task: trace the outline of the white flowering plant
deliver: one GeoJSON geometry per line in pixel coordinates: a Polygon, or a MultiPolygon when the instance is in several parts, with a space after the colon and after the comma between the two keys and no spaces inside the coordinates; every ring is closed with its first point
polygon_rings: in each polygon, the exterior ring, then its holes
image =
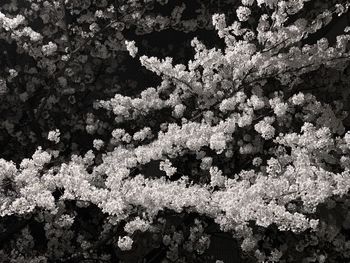
{"type": "Polygon", "coordinates": [[[189,262],[348,262],[350,258],[350,144],[349,98],[350,63],[350,2],[341,0],[223,0],[219,1],[131,0],[5,0],[0,10],[0,125],[0,261],[29,263],[84,262],[189,262]]]}

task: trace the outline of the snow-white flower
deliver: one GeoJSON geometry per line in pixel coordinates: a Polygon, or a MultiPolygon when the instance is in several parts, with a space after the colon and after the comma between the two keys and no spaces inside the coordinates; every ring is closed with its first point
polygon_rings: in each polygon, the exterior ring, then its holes
{"type": "Polygon", "coordinates": [[[242,4],[246,6],[250,6],[253,5],[253,4],[255,0],[241,0],[242,4]]]}
{"type": "Polygon", "coordinates": [[[124,225],[124,230],[130,235],[131,235],[136,231],[146,232],[150,227],[150,223],[144,220],[139,217],[137,217],[131,221],[127,222],[125,226],[124,225]]]}
{"type": "Polygon", "coordinates": [[[57,50],[58,49],[57,44],[56,44],[51,41],[47,44],[42,46],[42,51],[45,56],[50,56],[54,54],[57,50]]]}
{"type": "Polygon", "coordinates": [[[210,138],[210,148],[218,152],[222,152],[226,147],[226,138],[224,133],[220,132],[213,134],[210,138]]]}
{"type": "Polygon", "coordinates": [[[99,139],[95,139],[93,142],[93,147],[98,150],[99,150],[103,147],[104,143],[104,141],[99,139]]]}
{"type": "Polygon", "coordinates": [[[125,42],[126,48],[130,55],[131,56],[134,58],[137,54],[138,53],[138,49],[135,44],[135,41],[131,41],[125,40],[125,42]]]}
{"type": "Polygon", "coordinates": [[[11,77],[11,79],[16,77],[17,75],[18,77],[18,73],[16,69],[9,69],[10,79],[11,77]]]}
{"type": "Polygon", "coordinates": [[[166,161],[161,161],[159,166],[160,170],[165,172],[168,177],[170,177],[174,175],[176,173],[177,169],[177,168],[172,166],[172,164],[169,159],[164,160],[166,161]]]}
{"type": "Polygon", "coordinates": [[[118,247],[123,251],[131,250],[132,249],[133,241],[129,236],[125,236],[123,237],[119,237],[118,242],[118,247]]]}
{"type": "Polygon", "coordinates": [[[211,186],[215,186],[222,187],[225,183],[225,178],[222,174],[222,171],[218,169],[218,167],[214,166],[216,167],[211,167],[209,171],[211,176],[211,183],[210,181],[211,186]]]}
{"type": "Polygon", "coordinates": [[[48,134],[48,140],[51,141],[55,142],[57,144],[60,140],[60,132],[57,128],[56,130],[52,131],[51,130],[48,134]]]}
{"type": "Polygon", "coordinates": [[[237,16],[239,20],[243,22],[248,20],[251,14],[251,10],[248,7],[244,6],[239,6],[236,11],[237,16]]]}
{"type": "Polygon", "coordinates": [[[274,137],[275,133],[275,128],[270,124],[264,120],[256,124],[255,125],[254,127],[257,132],[266,140],[272,139],[274,137]]]}
{"type": "Polygon", "coordinates": [[[291,99],[293,104],[296,105],[302,105],[304,103],[305,99],[304,95],[303,93],[299,93],[294,95],[293,96],[291,99]]]}
{"type": "Polygon", "coordinates": [[[22,15],[17,15],[17,16],[13,18],[9,18],[4,14],[0,12],[0,27],[2,27],[6,30],[8,31],[9,29],[13,30],[17,28],[17,27],[25,22],[25,17],[22,15]]]}
{"type": "Polygon", "coordinates": [[[184,112],[186,108],[186,106],[182,104],[179,104],[175,106],[174,109],[173,113],[174,117],[179,118],[183,117],[184,112]]]}

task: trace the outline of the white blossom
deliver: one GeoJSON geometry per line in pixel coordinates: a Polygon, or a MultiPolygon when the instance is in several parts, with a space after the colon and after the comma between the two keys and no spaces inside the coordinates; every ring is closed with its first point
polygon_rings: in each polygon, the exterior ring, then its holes
{"type": "Polygon", "coordinates": [[[217,186],[221,187],[223,186],[225,182],[225,178],[222,174],[222,171],[219,170],[218,167],[211,167],[209,171],[211,176],[211,183],[210,181],[211,186],[217,186]]]}
{"type": "Polygon", "coordinates": [[[256,0],[241,0],[242,4],[247,6],[251,6],[255,1],[256,0]]]}
{"type": "Polygon", "coordinates": [[[177,169],[177,168],[172,166],[171,161],[170,163],[169,159],[164,160],[166,161],[161,161],[159,166],[161,171],[164,171],[168,177],[170,177],[174,175],[176,173],[177,169]]]}
{"type": "Polygon", "coordinates": [[[135,44],[135,41],[128,41],[126,40],[125,42],[127,51],[129,52],[130,56],[134,57],[133,58],[137,55],[138,51],[138,49],[135,44]]]}
{"type": "Polygon", "coordinates": [[[17,15],[17,16],[13,18],[9,18],[4,14],[0,12],[0,27],[2,27],[7,31],[11,29],[11,30],[15,29],[20,25],[24,23],[25,19],[25,17],[21,15],[17,15]]]}
{"type": "Polygon", "coordinates": [[[225,133],[220,132],[219,133],[213,134],[210,138],[210,148],[217,151],[218,152],[222,152],[226,147],[226,138],[224,134],[225,133]]]}
{"type": "Polygon", "coordinates": [[[125,236],[123,237],[119,237],[118,242],[118,247],[123,251],[131,250],[132,248],[133,241],[129,236],[125,236]]]}
{"type": "Polygon", "coordinates": [[[248,7],[244,6],[239,6],[236,11],[238,19],[240,20],[238,21],[247,21],[249,18],[251,14],[251,10],[248,7]]]}
{"type": "Polygon", "coordinates": [[[150,223],[144,220],[139,217],[137,217],[131,221],[127,222],[125,226],[124,225],[124,230],[130,235],[131,235],[136,231],[146,232],[150,227],[150,223]]]}
{"type": "Polygon", "coordinates": [[[303,104],[304,100],[305,100],[304,95],[303,93],[299,93],[292,96],[294,97],[291,98],[294,105],[299,105],[303,104]]]}
{"type": "Polygon", "coordinates": [[[59,143],[60,139],[60,132],[57,128],[56,130],[52,131],[51,130],[48,134],[48,140],[55,142],[56,144],[59,143]]]}
{"type": "Polygon", "coordinates": [[[57,51],[57,47],[58,48],[56,44],[50,41],[48,44],[42,46],[42,51],[45,56],[50,56],[54,54],[57,51]]]}
{"type": "Polygon", "coordinates": [[[104,144],[103,140],[97,139],[96,139],[93,141],[93,145],[95,149],[100,150],[104,145],[104,144]]]}
{"type": "Polygon", "coordinates": [[[266,140],[272,139],[275,135],[275,128],[270,124],[263,120],[256,124],[255,125],[254,127],[257,132],[266,140]]]}

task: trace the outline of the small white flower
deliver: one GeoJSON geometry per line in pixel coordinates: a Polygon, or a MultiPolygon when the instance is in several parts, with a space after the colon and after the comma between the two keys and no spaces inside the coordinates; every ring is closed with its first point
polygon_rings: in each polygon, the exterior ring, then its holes
{"type": "Polygon", "coordinates": [[[243,22],[248,20],[250,15],[251,15],[251,10],[247,7],[243,6],[239,6],[236,11],[237,16],[238,20],[243,22]]]}
{"type": "Polygon", "coordinates": [[[266,140],[272,139],[273,138],[275,134],[275,130],[273,126],[265,121],[266,120],[263,120],[256,124],[255,125],[254,127],[257,132],[266,140]]]}
{"type": "Polygon", "coordinates": [[[246,6],[250,6],[253,5],[254,1],[255,0],[241,0],[242,4],[246,6]]]}
{"type": "Polygon", "coordinates": [[[173,113],[174,117],[179,118],[181,118],[183,115],[186,108],[186,106],[182,104],[179,104],[175,106],[174,109],[173,113]]]}
{"type": "Polygon", "coordinates": [[[226,147],[226,139],[224,133],[220,132],[219,133],[213,134],[210,139],[210,148],[217,151],[218,152],[222,152],[226,147]]]}
{"type": "Polygon", "coordinates": [[[103,17],[103,11],[102,10],[98,10],[95,12],[95,16],[99,18],[103,17]]]}
{"type": "Polygon", "coordinates": [[[315,230],[318,226],[319,224],[319,220],[317,219],[310,219],[309,224],[310,222],[310,227],[315,230]]]}
{"type": "Polygon", "coordinates": [[[4,14],[0,12],[0,25],[7,31],[10,29],[16,29],[19,25],[24,23],[25,21],[25,17],[21,15],[17,15],[17,16],[13,18],[9,18],[4,15],[4,14]]]}
{"type": "Polygon", "coordinates": [[[295,105],[300,105],[304,103],[305,99],[304,95],[303,93],[300,93],[293,95],[292,99],[292,103],[295,105]]]}
{"type": "Polygon", "coordinates": [[[57,144],[60,140],[60,132],[57,128],[55,131],[50,131],[48,134],[48,140],[55,142],[57,144]]]}
{"type": "Polygon", "coordinates": [[[118,141],[120,141],[123,137],[125,135],[125,131],[124,129],[116,128],[118,129],[114,129],[112,132],[112,134],[113,138],[117,140],[118,141]]]}
{"type": "Polygon", "coordinates": [[[10,78],[16,78],[14,77],[18,76],[18,74],[17,70],[13,69],[9,69],[10,78]]]}
{"type": "Polygon", "coordinates": [[[152,132],[150,128],[149,127],[145,127],[139,131],[135,133],[134,132],[133,139],[133,140],[138,141],[142,141],[152,136],[152,132]]]}
{"type": "Polygon", "coordinates": [[[135,41],[131,41],[125,40],[126,48],[129,53],[133,58],[137,55],[138,51],[138,49],[135,44],[135,41]]]}
{"type": "Polygon", "coordinates": [[[350,147],[350,131],[348,131],[344,136],[344,140],[349,147],[350,147]]]}
{"type": "Polygon", "coordinates": [[[150,223],[144,220],[139,217],[136,217],[135,219],[127,223],[126,224],[124,228],[124,229],[127,233],[131,235],[136,231],[146,232],[150,227],[150,223]]]}
{"type": "Polygon", "coordinates": [[[95,139],[93,142],[93,147],[98,150],[99,150],[103,147],[104,143],[103,141],[99,139],[95,139]]]}
{"type": "Polygon", "coordinates": [[[169,177],[173,176],[176,172],[177,170],[177,168],[172,166],[172,164],[169,160],[169,159],[164,160],[166,161],[161,161],[160,164],[160,170],[165,172],[168,177],[169,177]]]}
{"type": "Polygon", "coordinates": [[[224,14],[214,14],[212,17],[212,23],[214,27],[218,30],[221,30],[225,28],[226,27],[225,16],[224,14]]]}
{"type": "Polygon", "coordinates": [[[97,23],[92,23],[89,27],[90,31],[92,31],[94,33],[98,32],[100,29],[97,23]]]}
{"type": "Polygon", "coordinates": [[[209,171],[211,176],[211,183],[210,181],[211,186],[215,186],[222,187],[225,183],[225,178],[222,174],[222,171],[218,169],[218,167],[214,166],[216,167],[211,167],[209,171]]]}
{"type": "Polygon", "coordinates": [[[118,242],[118,247],[123,251],[131,250],[132,248],[133,241],[129,236],[125,236],[123,237],[119,237],[118,242]]]}
{"type": "Polygon", "coordinates": [[[281,117],[285,115],[288,109],[288,104],[286,103],[276,103],[276,105],[274,107],[274,113],[277,115],[275,116],[281,117]]]}
{"type": "Polygon", "coordinates": [[[252,95],[250,99],[250,102],[255,110],[259,110],[263,108],[265,105],[264,101],[262,99],[255,95],[252,95]]]}
{"type": "Polygon", "coordinates": [[[54,54],[57,50],[57,45],[54,43],[50,41],[47,45],[43,45],[42,47],[42,51],[45,56],[49,56],[54,54]]]}

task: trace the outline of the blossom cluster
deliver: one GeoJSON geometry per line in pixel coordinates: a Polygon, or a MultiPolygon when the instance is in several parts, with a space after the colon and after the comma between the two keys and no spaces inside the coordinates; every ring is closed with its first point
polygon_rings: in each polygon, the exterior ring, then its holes
{"type": "Polygon", "coordinates": [[[63,1],[31,1],[22,7],[11,1],[0,8],[0,44],[7,51],[2,55],[5,64],[0,70],[0,142],[3,149],[0,159],[0,258],[7,262],[72,262],[89,261],[113,262],[116,258],[122,262],[148,261],[183,262],[222,262],[213,258],[214,237],[217,232],[238,243],[241,258],[252,257],[259,262],[298,262],[302,258],[307,262],[345,262],[350,259],[349,216],[350,165],[349,96],[350,65],[349,30],[345,29],[332,40],[330,36],[318,37],[318,33],[338,18],[343,19],[350,6],[342,1],[272,0],[222,1],[222,9],[196,1],[194,16],[188,3],[158,0],[112,1],[108,0],[67,0],[63,1]],[[168,47],[175,55],[155,55],[149,49],[148,39],[168,30],[199,33],[180,48],[168,47]],[[218,34],[213,47],[200,37],[200,30],[218,34]],[[186,48],[191,48],[194,55],[184,61],[177,62],[186,48]],[[313,12],[304,12],[307,4],[314,4],[313,12]],[[24,57],[17,62],[17,54],[24,57]]]}

